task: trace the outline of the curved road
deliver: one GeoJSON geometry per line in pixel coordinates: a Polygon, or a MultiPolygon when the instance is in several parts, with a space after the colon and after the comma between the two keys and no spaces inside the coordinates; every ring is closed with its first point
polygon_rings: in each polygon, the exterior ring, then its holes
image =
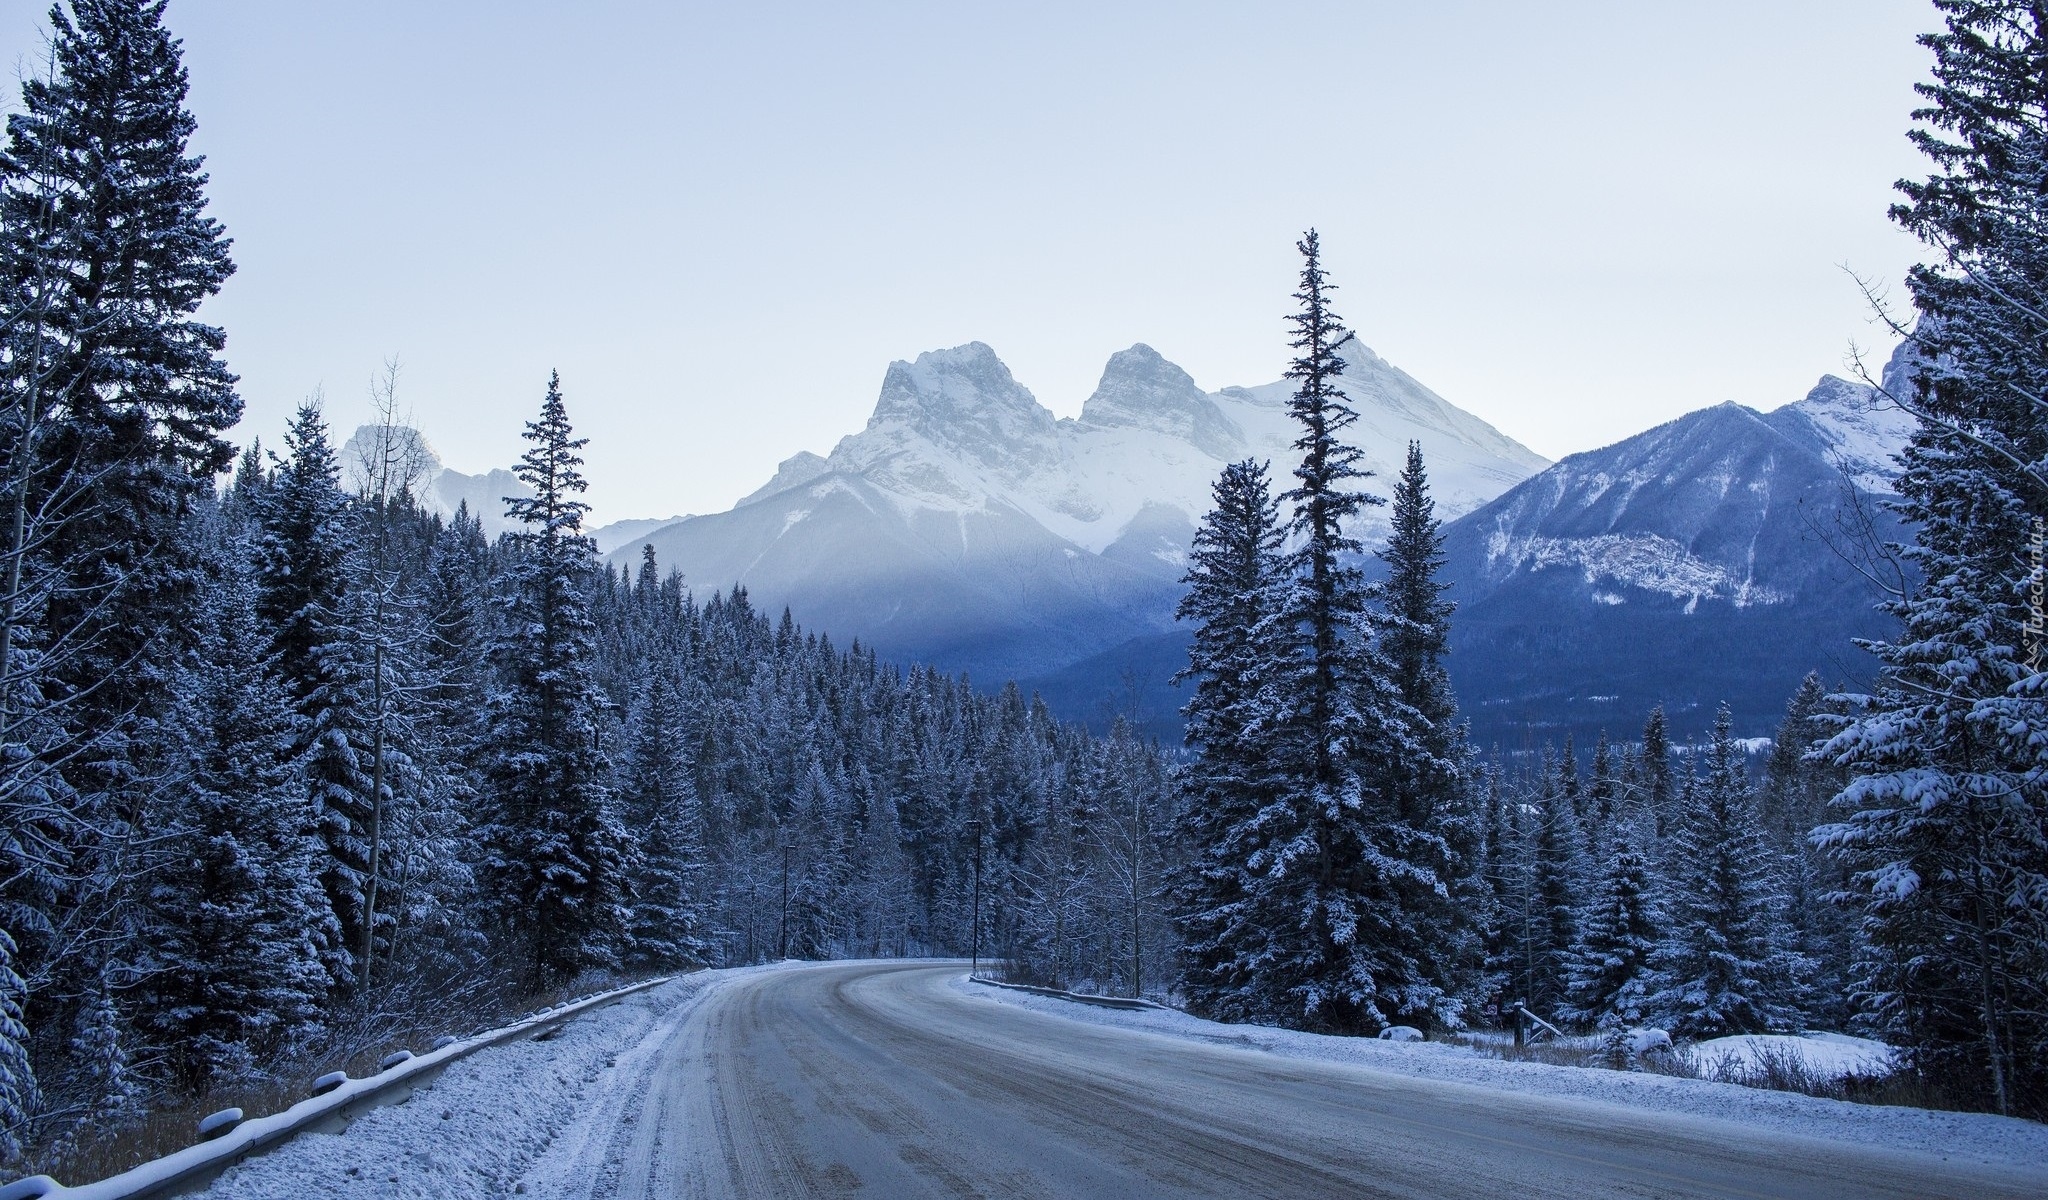
{"type": "Polygon", "coordinates": [[[1964,1167],[1921,1156],[1754,1131],[1698,1119],[1403,1077],[1356,1066],[1310,1062],[1071,1021],[954,990],[964,964],[866,962],[742,975],[711,987],[675,1018],[670,1034],[627,1063],[551,1168],[536,1173],[537,1194],[637,1197],[1355,1197],[1991,1197],[2048,1195],[2042,1176],[1964,1167]]]}

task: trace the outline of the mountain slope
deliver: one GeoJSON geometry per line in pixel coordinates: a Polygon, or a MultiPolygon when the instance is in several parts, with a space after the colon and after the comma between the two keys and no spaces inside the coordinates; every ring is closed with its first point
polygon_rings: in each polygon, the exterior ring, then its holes
{"type": "MultiPolygon", "coordinates": [[[[1188,543],[1209,502],[1209,487],[1225,462],[1252,455],[1286,464],[1293,432],[1285,414],[1286,384],[1206,393],[1179,368],[1141,344],[1114,355],[1078,419],[1055,419],[984,344],[970,344],[890,364],[867,428],[842,440],[827,458],[805,453],[784,461],[773,480],[727,513],[698,517],[656,531],[615,552],[614,562],[637,557],[642,540],[701,588],[747,584],[757,605],[792,607],[807,625],[863,640],[894,657],[925,660],[987,680],[1045,674],[1136,639],[1170,633],[1188,543]]],[[[1444,480],[1440,503],[1452,513],[1469,510],[1542,467],[1544,460],[1444,401],[1361,346],[1345,378],[1366,429],[1378,435],[1367,458],[1386,478],[1416,437],[1444,480]]]]}
{"type": "Polygon", "coordinates": [[[1890,620],[1874,609],[1883,596],[1870,577],[1890,568],[1870,559],[1857,531],[1866,521],[1888,540],[1902,537],[1896,518],[1881,505],[1897,467],[1889,458],[1911,432],[1906,418],[1860,385],[1825,377],[1803,401],[1765,414],[1730,403],[1698,412],[1599,450],[1569,457],[1446,528],[1446,576],[1457,604],[1449,666],[1463,705],[1482,740],[1513,746],[1530,732],[1540,739],[1563,730],[1631,735],[1650,706],[1663,702],[1681,734],[1704,730],[1718,702],[1729,702],[1744,732],[1767,733],[1799,678],[1812,669],[1835,683],[1866,679],[1872,666],[1851,639],[1880,635],[1890,620]]]}

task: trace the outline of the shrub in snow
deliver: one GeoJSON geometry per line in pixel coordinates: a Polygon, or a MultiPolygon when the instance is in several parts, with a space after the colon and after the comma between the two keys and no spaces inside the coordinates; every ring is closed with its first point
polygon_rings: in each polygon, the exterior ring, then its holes
{"type": "Polygon", "coordinates": [[[243,1120],[244,1114],[240,1107],[231,1107],[214,1112],[202,1119],[198,1125],[198,1134],[202,1140],[210,1140],[224,1135],[230,1132],[243,1120]]]}
{"type": "Polygon", "coordinates": [[[379,1064],[379,1072],[386,1071],[412,1059],[414,1055],[410,1050],[398,1050],[384,1057],[379,1064]]]}
{"type": "Polygon", "coordinates": [[[316,1096],[324,1095],[340,1087],[350,1079],[344,1071],[334,1071],[319,1076],[312,1084],[312,1094],[316,1096]]]}
{"type": "Polygon", "coordinates": [[[1415,1027],[1400,1025],[1383,1028],[1378,1035],[1378,1039],[1399,1042],[1418,1042],[1426,1040],[1424,1034],[1415,1027]]]}

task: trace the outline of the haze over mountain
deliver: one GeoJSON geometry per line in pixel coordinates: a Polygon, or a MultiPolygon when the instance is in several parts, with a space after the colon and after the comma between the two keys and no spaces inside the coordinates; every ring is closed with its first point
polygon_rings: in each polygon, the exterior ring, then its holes
{"type": "MultiPolygon", "coordinates": [[[[862,641],[897,659],[928,661],[984,680],[1043,677],[1100,652],[1170,631],[1187,549],[1222,465],[1247,456],[1273,460],[1284,477],[1294,432],[1286,414],[1287,382],[1206,392],[1179,368],[1142,344],[1113,355],[1078,419],[1056,419],[985,345],[977,342],[890,364],[867,428],[841,440],[828,457],[802,453],[783,462],[775,477],[729,512],[684,520],[641,539],[701,589],[745,583],[758,606],[792,608],[808,626],[862,641]]],[[[1422,442],[1446,514],[1470,511],[1546,465],[1539,457],[1355,343],[1346,346],[1346,387],[1361,418],[1353,432],[1385,488],[1412,438],[1422,442]]],[[[638,560],[638,542],[613,554],[621,564],[638,560]]],[[[1374,513],[1365,533],[1382,534],[1385,514],[1374,513]]]]}

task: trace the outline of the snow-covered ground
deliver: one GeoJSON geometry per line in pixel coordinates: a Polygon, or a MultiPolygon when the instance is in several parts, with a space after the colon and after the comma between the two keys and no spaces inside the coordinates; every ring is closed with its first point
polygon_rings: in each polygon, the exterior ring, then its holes
{"type": "Polygon", "coordinates": [[[695,973],[570,1021],[546,1042],[518,1041],[484,1050],[452,1065],[440,1078],[405,1102],[365,1113],[340,1134],[303,1134],[277,1150],[231,1169],[200,1195],[211,1200],[311,1200],[322,1197],[464,1200],[512,1195],[534,1160],[574,1125],[595,1098],[608,1092],[607,1077],[637,1057],[653,1053],[688,1013],[709,983],[774,967],[695,973]]]}
{"type": "MultiPolygon", "coordinates": [[[[1561,1095],[1636,1109],[1679,1113],[1834,1141],[1874,1145],[1988,1165],[2039,1166],[2048,1174],[2048,1125],[2002,1117],[1854,1103],[1664,1075],[1502,1060],[1471,1048],[1439,1042],[1400,1042],[1310,1034],[1264,1026],[1221,1024],[1169,1009],[1131,1011],[1101,1008],[968,982],[963,975],[953,986],[962,992],[1078,1021],[1215,1044],[1238,1045],[1288,1058],[1347,1063],[1414,1077],[1436,1079],[1515,1092],[1561,1095]]],[[[1873,1046],[1862,1039],[1842,1038],[1842,1042],[1873,1046]]],[[[1774,1039],[1739,1039],[1751,1046],[1774,1039]]]]}
{"type": "Polygon", "coordinates": [[[1839,1079],[1853,1075],[1881,1076],[1891,1071],[1896,1053],[1882,1042],[1835,1033],[1809,1033],[1802,1035],[1742,1035],[1719,1038],[1693,1044],[1683,1051],[1697,1068],[1711,1077],[1763,1071],[1769,1064],[1788,1059],[1800,1065],[1808,1073],[1818,1078],[1839,1079]]]}

